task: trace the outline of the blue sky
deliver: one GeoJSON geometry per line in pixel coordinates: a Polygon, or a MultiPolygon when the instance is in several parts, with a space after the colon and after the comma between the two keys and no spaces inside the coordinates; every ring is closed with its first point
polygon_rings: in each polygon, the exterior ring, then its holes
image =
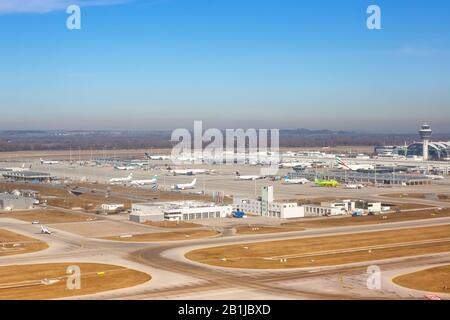
{"type": "Polygon", "coordinates": [[[204,127],[232,128],[241,127],[270,128],[316,128],[400,132],[414,132],[422,121],[430,121],[435,131],[450,132],[450,2],[445,0],[371,0],[109,0],[0,0],[0,129],[170,129],[180,127],[192,128],[194,120],[204,120],[204,127]],[[80,3],[82,14],[82,30],[66,29],[66,6],[71,3],[80,3]],[[382,11],[382,30],[369,31],[366,27],[366,10],[369,4],[378,4],[382,11]]]}

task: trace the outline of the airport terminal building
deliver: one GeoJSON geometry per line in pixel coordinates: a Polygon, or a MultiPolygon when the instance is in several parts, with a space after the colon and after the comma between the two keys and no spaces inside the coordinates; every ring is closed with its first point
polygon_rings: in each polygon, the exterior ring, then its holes
{"type": "MultiPolygon", "coordinates": [[[[450,142],[440,141],[442,142],[429,142],[428,147],[428,159],[433,160],[450,160],[450,142]]],[[[414,142],[407,147],[407,157],[418,156],[423,157],[423,142],[414,142]]]]}

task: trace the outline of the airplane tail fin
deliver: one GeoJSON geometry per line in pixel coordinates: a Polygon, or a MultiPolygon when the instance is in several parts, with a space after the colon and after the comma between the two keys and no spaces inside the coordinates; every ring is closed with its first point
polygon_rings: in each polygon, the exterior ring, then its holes
{"type": "Polygon", "coordinates": [[[194,178],[192,182],[192,185],[195,185],[197,181],[197,178],[194,178]]]}

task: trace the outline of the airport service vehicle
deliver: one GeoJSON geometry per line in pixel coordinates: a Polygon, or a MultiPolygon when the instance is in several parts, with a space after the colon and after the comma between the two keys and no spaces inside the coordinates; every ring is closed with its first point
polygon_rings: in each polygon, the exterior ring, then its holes
{"type": "Polygon", "coordinates": [[[132,181],[133,175],[133,173],[130,173],[128,177],[122,178],[112,178],[109,180],[110,184],[117,184],[126,183],[130,181],[132,181]]]}
{"type": "Polygon", "coordinates": [[[287,176],[285,176],[284,179],[284,183],[287,184],[306,184],[310,182],[309,180],[305,178],[291,179],[287,176]]]}
{"type": "Polygon", "coordinates": [[[242,211],[236,210],[238,211],[233,211],[232,215],[235,219],[236,218],[240,219],[245,217],[245,213],[242,211]]]}
{"type": "Polygon", "coordinates": [[[46,227],[47,226],[41,225],[41,233],[45,234],[49,234],[49,235],[53,233],[46,227]]]}
{"type": "Polygon", "coordinates": [[[141,180],[132,180],[130,183],[131,186],[140,186],[156,184],[159,176],[155,175],[151,178],[153,179],[141,180]]]}
{"type": "Polygon", "coordinates": [[[315,183],[316,186],[325,187],[336,187],[340,184],[335,180],[329,180],[315,179],[314,183],[315,183]]]}
{"type": "Polygon", "coordinates": [[[37,220],[35,220],[33,221],[32,222],[33,225],[41,223],[37,220]]]}
{"type": "Polygon", "coordinates": [[[364,188],[364,185],[360,184],[346,184],[345,187],[347,189],[360,189],[364,188]]]}
{"type": "Polygon", "coordinates": [[[374,169],[374,165],[370,164],[348,164],[341,159],[340,157],[336,156],[335,159],[336,164],[337,164],[340,169],[353,171],[362,170],[372,170],[374,169]]]}
{"type": "Polygon", "coordinates": [[[43,160],[41,157],[40,159],[40,163],[43,164],[52,165],[60,163],[58,162],[60,161],[48,160],[43,160]]]}
{"type": "Polygon", "coordinates": [[[239,171],[236,171],[236,179],[241,180],[250,180],[252,181],[260,179],[264,179],[265,177],[266,176],[252,175],[243,175],[245,176],[240,175],[239,171]]]}
{"type": "Polygon", "coordinates": [[[170,156],[160,155],[150,155],[149,153],[145,153],[146,157],[150,160],[170,160],[170,156]]]}
{"type": "Polygon", "coordinates": [[[183,184],[176,184],[172,186],[172,189],[175,190],[179,190],[194,189],[197,179],[195,178],[191,183],[183,184]]]}

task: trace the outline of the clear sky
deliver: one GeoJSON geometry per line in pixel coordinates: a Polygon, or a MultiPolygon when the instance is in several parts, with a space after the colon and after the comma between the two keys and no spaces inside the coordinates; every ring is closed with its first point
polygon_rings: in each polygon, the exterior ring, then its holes
{"type": "Polygon", "coordinates": [[[241,127],[335,129],[400,132],[415,132],[422,121],[429,121],[437,132],[450,132],[450,0],[129,0],[0,0],[0,129],[170,129],[180,127],[192,128],[194,120],[204,120],[204,127],[235,128],[241,127]],[[71,2],[81,5],[82,30],[67,30],[65,9],[71,2]],[[371,4],[380,5],[382,14],[382,30],[366,29],[367,7],[371,4]]]}

